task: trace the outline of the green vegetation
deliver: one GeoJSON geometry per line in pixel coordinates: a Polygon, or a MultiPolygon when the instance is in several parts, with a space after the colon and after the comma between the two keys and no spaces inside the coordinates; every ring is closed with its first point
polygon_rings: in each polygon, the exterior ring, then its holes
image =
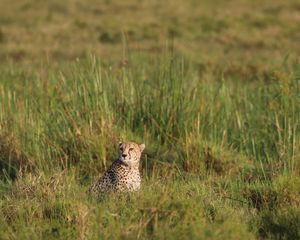
{"type": "Polygon", "coordinates": [[[3,0],[0,17],[0,239],[148,239],[300,239],[300,52],[299,38],[300,5],[295,1],[251,1],[233,0],[226,3],[222,1],[166,1],[126,1],[121,4],[114,0],[82,2],[68,0],[43,2],[32,0],[10,2],[3,0]],[[101,200],[88,198],[85,192],[93,180],[107,168],[117,155],[116,146],[120,139],[144,142],[147,148],[142,158],[143,185],[140,192],[127,194],[113,194],[101,200]]]}

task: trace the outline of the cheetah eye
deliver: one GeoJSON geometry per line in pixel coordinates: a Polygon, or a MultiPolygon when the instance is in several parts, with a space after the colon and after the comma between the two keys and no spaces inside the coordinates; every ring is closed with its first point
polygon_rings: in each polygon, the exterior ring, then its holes
{"type": "Polygon", "coordinates": [[[134,150],[134,148],[129,148],[129,152],[130,151],[134,150]]]}
{"type": "Polygon", "coordinates": [[[121,146],[120,151],[123,151],[123,148],[121,146]]]}

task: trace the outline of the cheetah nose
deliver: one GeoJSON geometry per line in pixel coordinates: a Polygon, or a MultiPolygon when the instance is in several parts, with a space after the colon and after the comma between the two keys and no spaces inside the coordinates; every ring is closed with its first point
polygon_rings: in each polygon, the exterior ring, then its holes
{"type": "Polygon", "coordinates": [[[126,154],[122,154],[122,158],[123,156],[124,158],[128,155],[126,154]]]}

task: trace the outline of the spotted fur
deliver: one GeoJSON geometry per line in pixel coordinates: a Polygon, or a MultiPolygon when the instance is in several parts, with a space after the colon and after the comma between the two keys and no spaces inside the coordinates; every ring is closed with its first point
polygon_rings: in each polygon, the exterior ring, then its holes
{"type": "Polygon", "coordinates": [[[141,181],[139,169],[139,164],[141,155],[145,147],[145,144],[141,144],[139,145],[133,142],[119,143],[119,159],[115,160],[102,177],[99,178],[89,189],[89,193],[103,193],[113,191],[121,191],[119,192],[128,191],[135,191],[140,189],[140,183],[141,181]]]}

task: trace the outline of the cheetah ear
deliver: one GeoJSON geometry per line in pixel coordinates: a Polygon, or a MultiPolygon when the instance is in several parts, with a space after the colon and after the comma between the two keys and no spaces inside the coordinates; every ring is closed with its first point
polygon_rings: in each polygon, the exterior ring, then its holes
{"type": "Polygon", "coordinates": [[[141,152],[143,152],[143,151],[145,148],[145,144],[143,143],[144,144],[140,144],[139,147],[141,152]]]}
{"type": "Polygon", "coordinates": [[[120,140],[119,145],[119,147],[123,144],[120,140]]]}

